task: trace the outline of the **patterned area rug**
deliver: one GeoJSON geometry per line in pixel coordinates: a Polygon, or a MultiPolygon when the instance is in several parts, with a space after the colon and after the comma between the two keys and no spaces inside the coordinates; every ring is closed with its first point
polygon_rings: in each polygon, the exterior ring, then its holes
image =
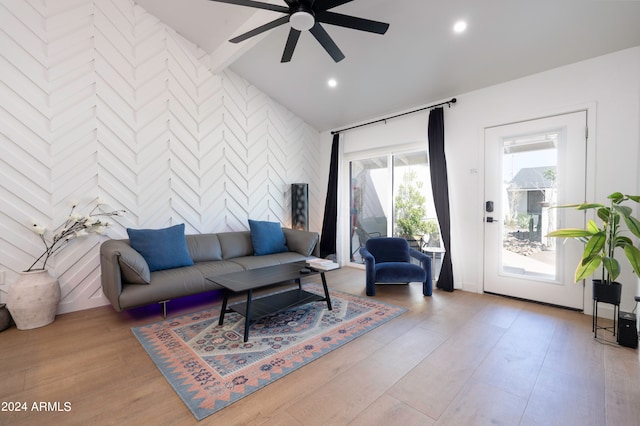
{"type": "MultiPolygon", "coordinates": [[[[215,307],[148,325],[132,328],[133,332],[168,381],[199,421],[206,417],[367,332],[404,313],[406,309],[330,289],[333,310],[328,312],[326,302],[313,302],[260,320],[251,326],[249,340],[243,343],[244,317],[234,313],[226,313],[223,327],[218,325],[220,306],[215,307]]],[[[322,287],[316,284],[305,284],[303,289],[323,296],[322,287]]]]}

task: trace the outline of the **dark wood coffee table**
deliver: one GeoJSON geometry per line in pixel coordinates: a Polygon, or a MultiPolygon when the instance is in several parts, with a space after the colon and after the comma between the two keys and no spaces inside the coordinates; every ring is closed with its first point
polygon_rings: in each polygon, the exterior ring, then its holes
{"type": "Polygon", "coordinates": [[[223,325],[225,313],[236,312],[245,317],[244,342],[248,341],[249,330],[251,323],[259,319],[297,306],[316,301],[326,301],[328,310],[332,310],[331,302],[324,271],[315,270],[308,267],[303,262],[284,264],[209,277],[206,279],[223,287],[224,291],[223,301],[218,325],[223,325]],[[253,291],[265,287],[276,284],[284,283],[290,281],[295,281],[299,287],[290,290],[253,299],[253,291]],[[320,274],[324,291],[324,297],[302,290],[301,279],[320,274]],[[235,303],[228,306],[228,300],[230,293],[247,292],[246,302],[235,303]],[[304,268],[309,269],[308,273],[301,273],[304,268]]]}

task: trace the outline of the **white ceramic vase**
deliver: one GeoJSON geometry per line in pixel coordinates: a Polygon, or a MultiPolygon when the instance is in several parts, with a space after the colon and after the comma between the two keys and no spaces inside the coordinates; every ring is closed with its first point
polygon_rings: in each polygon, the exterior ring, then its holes
{"type": "Polygon", "coordinates": [[[48,325],[54,321],[61,294],[60,288],[58,280],[50,275],[47,270],[42,270],[38,271],[21,272],[19,278],[10,288],[8,293],[7,306],[16,325],[19,330],[28,330],[48,325]]]}

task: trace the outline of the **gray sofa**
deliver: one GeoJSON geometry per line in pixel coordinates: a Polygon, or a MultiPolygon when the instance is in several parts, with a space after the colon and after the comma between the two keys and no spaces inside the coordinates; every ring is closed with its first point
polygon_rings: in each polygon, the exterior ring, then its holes
{"type": "Polygon", "coordinates": [[[162,303],[164,316],[166,316],[166,303],[172,299],[222,288],[208,280],[206,277],[286,263],[306,260],[319,256],[319,233],[282,228],[289,252],[255,256],[250,231],[228,232],[213,234],[186,235],[187,249],[195,265],[150,272],[147,263],[140,253],[132,248],[128,239],[105,241],[100,248],[102,290],[116,311],[157,303],[162,303]]]}

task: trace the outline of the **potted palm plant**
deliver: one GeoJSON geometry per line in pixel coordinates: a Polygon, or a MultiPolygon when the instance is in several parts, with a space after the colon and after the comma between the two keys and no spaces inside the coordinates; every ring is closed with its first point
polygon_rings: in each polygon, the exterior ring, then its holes
{"type": "Polygon", "coordinates": [[[578,210],[586,210],[595,209],[597,217],[600,221],[601,225],[590,219],[587,224],[586,229],[572,228],[556,230],[546,235],[550,237],[565,238],[572,238],[585,243],[585,248],[575,273],[575,283],[588,277],[601,267],[601,277],[593,279],[593,299],[597,301],[619,305],[621,292],[621,284],[615,281],[621,273],[620,263],[616,258],[616,249],[620,248],[624,251],[626,258],[637,275],[640,276],[640,252],[628,235],[623,235],[625,231],[623,224],[633,236],[640,238],[640,221],[634,217],[632,208],[624,204],[630,201],[640,204],[640,196],[624,195],[616,191],[607,197],[609,204],[588,203],[557,206],[561,208],[572,207],[578,210]]]}

